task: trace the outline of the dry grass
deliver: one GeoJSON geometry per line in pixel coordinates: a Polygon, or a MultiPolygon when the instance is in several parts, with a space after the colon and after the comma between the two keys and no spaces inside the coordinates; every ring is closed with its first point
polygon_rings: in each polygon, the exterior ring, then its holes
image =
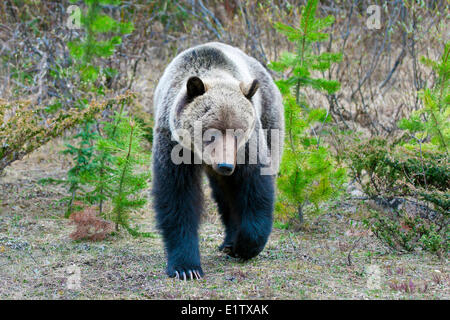
{"type": "Polygon", "coordinates": [[[401,255],[393,255],[369,233],[355,226],[353,219],[359,215],[357,206],[350,204],[330,207],[329,214],[309,222],[305,230],[298,232],[275,228],[266,248],[260,256],[246,263],[241,263],[218,252],[216,248],[221,243],[223,232],[214,204],[208,199],[207,212],[201,231],[201,253],[206,278],[200,281],[185,283],[167,278],[164,272],[165,260],[162,241],[155,228],[153,212],[149,206],[142,211],[142,218],[137,221],[143,230],[155,231],[155,238],[136,239],[123,232],[99,242],[74,242],[68,237],[74,228],[69,219],[63,219],[64,208],[54,203],[64,192],[57,187],[41,186],[36,183],[38,179],[50,176],[63,177],[70,163],[64,156],[57,154],[61,147],[60,141],[46,145],[30,156],[8,168],[0,183],[0,299],[251,299],[450,299],[448,261],[441,261],[435,256],[423,252],[401,255]],[[80,289],[69,289],[67,285],[70,276],[68,268],[74,264],[80,271],[80,289]],[[371,265],[376,265],[380,272],[380,289],[369,289],[367,285],[371,265]],[[410,279],[416,288],[414,293],[394,289],[396,284],[409,283],[410,279]],[[352,266],[348,266],[348,253],[354,247],[351,253],[352,266]],[[421,292],[426,283],[426,292],[421,292]]]}

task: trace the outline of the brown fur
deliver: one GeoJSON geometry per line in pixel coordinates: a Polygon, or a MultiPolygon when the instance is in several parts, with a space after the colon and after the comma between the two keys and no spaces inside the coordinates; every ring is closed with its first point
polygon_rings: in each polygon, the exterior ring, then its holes
{"type": "MultiPolygon", "coordinates": [[[[244,132],[250,131],[253,129],[255,121],[255,113],[253,105],[245,96],[241,89],[241,85],[237,83],[227,83],[204,80],[207,89],[205,93],[195,98],[191,101],[187,95],[182,98],[177,106],[175,123],[177,129],[184,129],[189,131],[192,138],[194,135],[194,123],[201,120],[203,132],[209,129],[216,129],[224,133],[227,129],[240,130],[244,132]]],[[[199,151],[204,146],[197,146],[199,151]]],[[[251,84],[247,87],[251,88],[251,84]]]]}

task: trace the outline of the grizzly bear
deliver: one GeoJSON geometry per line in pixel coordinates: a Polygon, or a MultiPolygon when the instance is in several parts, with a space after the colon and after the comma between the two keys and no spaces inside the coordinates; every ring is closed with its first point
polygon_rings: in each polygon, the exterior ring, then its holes
{"type": "Polygon", "coordinates": [[[152,192],[158,227],[162,232],[167,258],[167,276],[183,279],[199,279],[204,275],[200,260],[198,227],[201,218],[203,199],[202,183],[204,172],[207,177],[225,229],[225,239],[219,249],[231,256],[246,260],[256,256],[262,251],[271,233],[275,185],[275,179],[279,166],[283,147],[284,129],[283,107],[281,94],[264,66],[237,48],[221,43],[214,42],[197,46],[181,52],[167,67],[157,86],[154,97],[155,119],[152,163],[153,169],[153,183],[152,192]]]}

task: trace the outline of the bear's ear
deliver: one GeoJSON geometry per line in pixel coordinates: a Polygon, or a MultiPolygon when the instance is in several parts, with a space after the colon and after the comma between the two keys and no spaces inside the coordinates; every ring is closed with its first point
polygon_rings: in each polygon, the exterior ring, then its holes
{"type": "Polygon", "coordinates": [[[256,92],[259,87],[259,81],[256,79],[254,79],[250,84],[246,84],[243,82],[240,83],[240,88],[246,98],[250,100],[256,92]]]}
{"type": "Polygon", "coordinates": [[[192,99],[196,97],[204,94],[206,90],[205,86],[201,79],[199,77],[193,76],[188,79],[187,84],[187,93],[188,97],[192,99]]]}

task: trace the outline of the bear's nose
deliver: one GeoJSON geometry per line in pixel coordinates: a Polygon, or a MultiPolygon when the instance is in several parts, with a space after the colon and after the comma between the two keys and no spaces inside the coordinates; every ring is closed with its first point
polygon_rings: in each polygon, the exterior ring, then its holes
{"type": "Polygon", "coordinates": [[[225,163],[221,163],[217,165],[217,166],[219,173],[223,174],[224,175],[231,175],[231,174],[234,170],[234,165],[232,164],[225,163]]]}

